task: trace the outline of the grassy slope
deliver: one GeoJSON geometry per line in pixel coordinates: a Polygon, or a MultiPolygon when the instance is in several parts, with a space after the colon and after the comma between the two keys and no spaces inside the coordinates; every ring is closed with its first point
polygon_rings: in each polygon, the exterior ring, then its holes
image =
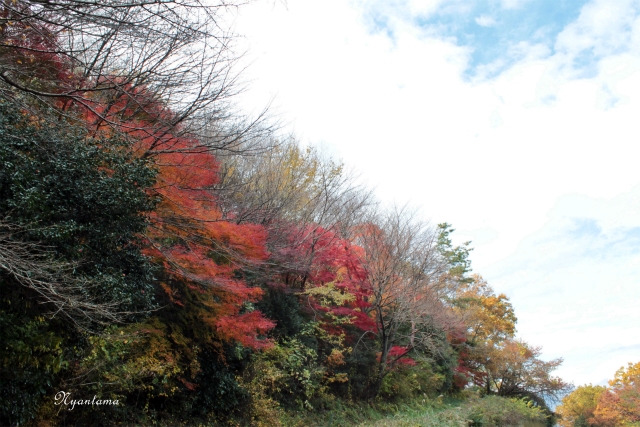
{"type": "Polygon", "coordinates": [[[439,399],[417,401],[407,404],[355,404],[351,405],[338,402],[329,411],[301,414],[288,414],[283,421],[283,425],[287,427],[416,427],[466,427],[470,426],[495,427],[544,427],[545,423],[540,420],[530,419],[514,415],[513,404],[505,399],[494,398],[490,400],[479,399],[463,401],[451,399],[443,401],[439,399]],[[474,424],[471,419],[476,420],[474,424]]]}

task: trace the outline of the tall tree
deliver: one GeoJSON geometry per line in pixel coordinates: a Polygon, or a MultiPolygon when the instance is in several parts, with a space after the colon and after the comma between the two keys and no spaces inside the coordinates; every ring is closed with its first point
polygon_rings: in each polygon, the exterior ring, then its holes
{"type": "Polygon", "coordinates": [[[520,340],[505,340],[501,347],[493,352],[491,359],[487,366],[487,390],[491,393],[507,397],[528,397],[542,407],[547,407],[545,399],[557,402],[561,396],[573,387],[558,377],[552,376],[552,372],[560,366],[562,359],[556,359],[546,362],[540,359],[541,351],[540,347],[533,347],[520,340]]]}
{"type": "Polygon", "coordinates": [[[55,105],[64,113],[77,109],[89,111],[97,117],[99,125],[109,125],[118,130],[136,130],[150,135],[187,133],[198,136],[198,150],[217,148],[236,149],[242,140],[261,133],[260,120],[243,121],[238,114],[232,115],[229,101],[237,92],[235,85],[238,75],[232,70],[237,58],[232,49],[234,36],[224,23],[226,15],[238,5],[226,2],[205,3],[198,0],[174,0],[166,1],[128,0],[82,1],[70,0],[48,1],[24,0],[17,1],[5,0],[0,3],[0,82],[0,93],[3,97],[18,100],[15,94],[20,93],[42,102],[55,105]],[[157,117],[153,127],[140,126],[132,117],[153,113],[159,99],[171,113],[157,117]],[[95,102],[96,95],[103,99],[113,98],[107,105],[95,102]],[[151,98],[143,99],[140,95],[141,89],[151,94],[151,98]]]}
{"type": "Polygon", "coordinates": [[[446,351],[446,332],[460,326],[442,299],[446,287],[444,277],[450,266],[438,249],[436,232],[424,223],[414,220],[406,210],[396,209],[386,213],[375,222],[371,221],[359,226],[355,242],[363,248],[362,264],[366,272],[371,294],[368,311],[375,321],[375,328],[367,331],[374,336],[378,347],[379,359],[375,383],[372,392],[376,394],[389,370],[399,363],[409,361],[408,357],[415,354],[438,355],[446,351]]]}
{"type": "Polygon", "coordinates": [[[459,344],[460,359],[457,370],[459,375],[463,375],[458,382],[462,388],[470,380],[475,384],[485,387],[490,392],[490,385],[487,379],[490,364],[496,352],[500,352],[505,340],[513,339],[516,329],[516,317],[513,308],[506,295],[502,294],[497,295],[488,283],[480,275],[474,275],[471,282],[467,282],[458,287],[454,300],[455,310],[466,326],[466,332],[464,342],[459,344]]]}
{"type": "Polygon", "coordinates": [[[134,156],[123,141],[116,138],[88,137],[86,129],[63,122],[54,127],[44,125],[44,119],[28,115],[9,103],[0,103],[0,160],[4,166],[0,169],[0,214],[3,219],[4,238],[0,245],[4,261],[1,268],[12,279],[35,292],[45,308],[60,316],[65,316],[72,323],[112,322],[122,320],[126,312],[150,309],[153,291],[149,261],[140,252],[140,237],[148,223],[148,213],[156,207],[156,199],[146,192],[155,182],[155,172],[147,162],[134,156]]]}
{"type": "Polygon", "coordinates": [[[3,391],[0,401],[0,425],[22,424],[34,415],[43,396],[52,392],[71,363],[77,362],[87,330],[94,330],[104,325],[139,318],[156,307],[152,265],[141,252],[140,237],[148,225],[148,213],[155,208],[155,200],[146,191],[155,182],[155,172],[147,162],[137,158],[119,138],[90,137],[85,127],[62,122],[53,127],[39,116],[27,115],[21,107],[0,100],[0,256],[0,285],[2,289],[0,304],[0,384],[3,391]]]}
{"type": "Polygon", "coordinates": [[[614,377],[609,383],[609,387],[601,394],[596,408],[593,412],[594,416],[588,420],[595,425],[604,427],[623,426],[636,426],[640,425],[640,362],[635,364],[629,363],[626,368],[623,367],[619,369],[614,377]]]}
{"type": "Polygon", "coordinates": [[[558,424],[563,427],[596,427],[597,425],[592,420],[595,410],[602,395],[606,391],[606,387],[600,386],[586,385],[577,387],[575,390],[563,398],[561,404],[557,407],[556,412],[559,416],[558,424]]]}

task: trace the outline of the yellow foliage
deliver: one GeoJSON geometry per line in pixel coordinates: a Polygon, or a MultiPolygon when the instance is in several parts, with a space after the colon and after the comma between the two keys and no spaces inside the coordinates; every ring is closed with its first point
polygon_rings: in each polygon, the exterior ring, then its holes
{"type": "Polygon", "coordinates": [[[621,367],[616,373],[613,379],[608,382],[611,387],[618,387],[628,385],[632,385],[640,383],[640,362],[636,363],[637,364],[628,363],[627,368],[621,367]]]}
{"type": "Polygon", "coordinates": [[[511,337],[515,334],[517,320],[513,308],[505,294],[496,295],[491,286],[478,275],[475,275],[473,282],[464,286],[458,291],[457,298],[460,312],[468,327],[470,342],[484,341],[491,345],[511,337]]]}
{"type": "Polygon", "coordinates": [[[605,391],[605,387],[601,386],[586,385],[579,387],[571,393],[563,398],[561,405],[557,407],[556,412],[560,417],[558,424],[563,427],[573,427],[577,422],[586,421],[593,417],[594,410],[596,409],[599,399],[605,391]]]}
{"type": "Polygon", "coordinates": [[[334,348],[331,353],[327,358],[327,366],[332,367],[340,366],[345,364],[343,352],[339,350],[334,348]]]}
{"type": "Polygon", "coordinates": [[[616,372],[614,379],[609,382],[610,386],[600,397],[597,407],[593,412],[594,416],[590,421],[595,425],[605,427],[640,427],[640,363],[633,364],[629,363],[626,369],[623,367],[616,372]]]}
{"type": "Polygon", "coordinates": [[[306,295],[312,296],[317,299],[320,304],[325,307],[332,306],[341,306],[348,302],[355,301],[355,296],[340,289],[336,289],[336,282],[340,282],[341,278],[337,276],[336,281],[327,283],[319,286],[313,285],[308,285],[304,293],[306,295]]]}
{"type": "Polygon", "coordinates": [[[91,376],[97,391],[114,396],[123,396],[129,394],[143,392],[147,398],[173,396],[181,389],[181,384],[190,389],[196,386],[186,379],[194,380],[201,369],[198,360],[199,349],[175,329],[168,335],[166,326],[158,318],[150,318],[144,323],[135,324],[121,329],[111,328],[110,334],[90,337],[91,350],[81,363],[79,374],[91,376]],[[100,366],[99,372],[94,368],[100,366]]]}

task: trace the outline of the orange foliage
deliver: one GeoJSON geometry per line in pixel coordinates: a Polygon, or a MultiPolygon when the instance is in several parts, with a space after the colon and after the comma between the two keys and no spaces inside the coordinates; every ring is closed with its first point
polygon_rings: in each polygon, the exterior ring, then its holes
{"type": "Polygon", "coordinates": [[[622,368],[617,372],[615,378],[609,382],[610,386],[601,396],[593,416],[590,420],[594,425],[605,427],[630,426],[635,426],[640,424],[640,362],[634,365],[630,363],[626,369],[622,368]]]}
{"type": "MultiPolygon", "coordinates": [[[[237,224],[223,220],[217,201],[211,189],[217,183],[219,165],[214,155],[195,138],[182,130],[174,116],[151,91],[123,83],[121,91],[94,92],[81,112],[88,126],[96,132],[108,134],[116,132],[132,140],[132,148],[140,157],[149,159],[157,171],[156,185],[148,191],[159,201],[156,210],[149,216],[150,224],[146,237],[149,245],[143,252],[161,266],[168,277],[160,285],[170,302],[187,310],[196,310],[203,321],[219,339],[237,342],[252,348],[262,348],[270,342],[258,339],[275,325],[256,311],[246,312],[246,304],[260,300],[262,289],[248,286],[242,278],[243,269],[258,265],[269,256],[265,248],[266,233],[262,226],[251,224],[237,224]],[[186,301],[197,301],[196,306],[185,307],[186,301]],[[180,292],[190,292],[190,298],[179,297],[180,292]],[[177,283],[187,285],[176,289],[177,283]]],[[[111,85],[114,79],[108,78],[111,85]]]]}

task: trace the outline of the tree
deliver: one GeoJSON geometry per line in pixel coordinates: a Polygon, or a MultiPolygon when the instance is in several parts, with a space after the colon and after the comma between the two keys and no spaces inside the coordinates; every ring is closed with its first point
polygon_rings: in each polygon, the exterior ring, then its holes
{"type": "Polygon", "coordinates": [[[458,377],[458,387],[464,387],[470,379],[474,384],[489,388],[489,383],[487,381],[488,367],[495,353],[499,351],[505,340],[514,338],[517,320],[512,306],[505,294],[497,295],[488,283],[480,275],[473,275],[470,281],[463,282],[457,289],[454,300],[455,310],[463,321],[466,327],[464,342],[458,344],[460,355],[457,369],[458,377]]]}
{"type": "Polygon", "coordinates": [[[466,328],[466,340],[460,347],[458,373],[466,377],[466,381],[460,381],[462,387],[469,380],[484,389],[485,393],[508,397],[530,398],[540,406],[547,408],[545,400],[557,401],[562,394],[570,390],[571,386],[558,377],[554,377],[551,373],[562,363],[562,358],[546,362],[540,359],[541,351],[540,347],[534,347],[515,337],[517,319],[512,305],[505,294],[497,295],[491,286],[479,275],[475,275],[460,284],[453,299],[455,310],[462,319],[466,328]]]}
{"type": "MultiPolygon", "coordinates": [[[[363,289],[356,289],[362,273],[358,266],[357,248],[347,238],[370,201],[370,195],[353,182],[353,177],[345,171],[343,165],[323,156],[314,148],[303,149],[295,139],[287,139],[259,156],[225,155],[220,157],[220,180],[213,191],[224,219],[239,225],[252,223],[261,225],[267,233],[266,244],[270,257],[253,276],[268,294],[268,300],[260,304],[278,323],[278,335],[285,329],[291,332],[299,330],[304,318],[329,317],[334,310],[350,311],[343,318],[367,318],[363,311],[353,311],[362,302],[363,289]],[[343,301],[336,305],[329,301],[329,294],[336,296],[340,293],[353,296],[353,300],[343,301]],[[328,291],[330,286],[335,291],[321,297],[316,293],[328,291]]],[[[337,334],[341,327],[334,327],[332,332],[337,334]]],[[[327,328],[331,322],[324,321],[320,322],[327,328]]]]}
{"type": "Polygon", "coordinates": [[[596,408],[593,412],[593,416],[589,421],[595,425],[604,427],[623,426],[636,426],[640,425],[640,363],[633,364],[629,363],[626,369],[623,367],[618,370],[615,376],[609,383],[609,387],[601,394],[596,408]]]}
{"type": "Polygon", "coordinates": [[[556,412],[559,416],[558,422],[561,427],[595,427],[597,424],[592,423],[594,412],[602,395],[607,389],[602,386],[594,386],[590,384],[584,386],[580,386],[562,399],[561,405],[557,407],[556,412]]]}
{"type": "Polygon", "coordinates": [[[272,273],[288,274],[287,285],[292,285],[294,278],[299,279],[298,288],[304,288],[304,279],[313,263],[315,243],[326,234],[338,238],[348,238],[368,206],[372,205],[371,194],[355,183],[352,174],[345,170],[343,165],[323,156],[314,148],[302,149],[297,141],[291,139],[279,143],[274,149],[266,151],[261,156],[229,155],[221,156],[220,179],[214,190],[224,218],[239,224],[248,222],[262,225],[268,233],[267,244],[271,254],[272,273]]]}
{"type": "MultiPolygon", "coordinates": [[[[2,242],[14,257],[7,271],[12,288],[31,291],[3,302],[11,306],[11,315],[0,318],[7,332],[5,350],[16,355],[2,359],[25,369],[26,378],[12,378],[5,364],[1,378],[7,379],[15,409],[24,396],[32,396],[25,412],[33,411],[46,383],[56,384],[51,375],[37,375],[46,370],[60,371],[70,353],[76,378],[90,374],[98,385],[118,377],[118,367],[169,361],[171,390],[181,390],[187,395],[199,385],[236,384],[229,370],[210,367],[225,365],[225,352],[234,345],[257,349],[270,344],[262,337],[274,324],[250,306],[262,295],[261,289],[246,285],[245,271],[266,259],[264,230],[256,224],[234,224],[223,220],[210,189],[216,183],[218,163],[212,153],[214,149],[231,149],[240,137],[236,123],[215,123],[225,109],[222,85],[216,88],[212,68],[205,80],[195,81],[197,93],[183,104],[175,91],[190,84],[188,73],[201,73],[206,64],[163,76],[162,65],[192,66],[166,50],[159,58],[152,55],[184,43],[206,43],[196,28],[190,41],[187,27],[202,17],[185,2],[64,2],[3,2],[0,42],[1,105],[12,107],[15,114],[1,117],[14,128],[3,134],[1,182],[3,212],[11,212],[10,229],[29,228],[29,234],[11,234],[2,242]],[[121,351],[122,342],[110,340],[118,352],[105,352],[100,340],[65,340],[72,329],[62,323],[48,328],[40,324],[42,306],[33,305],[38,297],[53,305],[55,315],[68,314],[73,320],[114,322],[116,315],[131,314],[126,320],[141,319],[154,304],[154,297],[166,304],[159,327],[131,329],[146,336],[140,342],[161,343],[146,350],[143,344],[134,352],[121,351]],[[174,42],[152,47],[153,35],[168,33],[184,16],[191,17],[180,37],[173,33],[174,42]],[[71,54],[106,54],[99,75],[92,75],[89,65],[71,54]],[[108,353],[92,365],[78,364],[79,352],[85,349],[108,353]],[[207,114],[211,121],[199,140],[197,126],[207,114]],[[145,77],[137,65],[145,66],[159,60],[145,77]],[[189,372],[198,378],[196,384],[175,373],[189,372]],[[79,281],[71,281],[64,273],[74,269],[79,281]],[[109,317],[94,309],[97,303],[108,310],[109,317]],[[87,48],[82,52],[69,48],[78,42],[87,48]],[[174,329],[168,338],[163,332],[169,322],[174,329]],[[126,42],[139,51],[126,55],[126,42]],[[25,352],[29,347],[41,348],[43,354],[25,352]],[[73,27],[59,32],[61,21],[73,27]],[[44,259],[47,269],[35,270],[44,259]],[[183,363],[191,363],[194,369],[184,369],[183,363]],[[151,260],[157,265],[152,275],[151,260]],[[110,358],[117,353],[117,364],[110,358]]],[[[162,401],[166,388],[128,389],[162,401]]],[[[122,380],[114,389],[127,389],[126,378],[122,380]]],[[[76,388],[78,382],[68,381],[65,386],[76,388]]],[[[26,414],[11,414],[13,421],[26,414]]]]}
{"type": "Polygon", "coordinates": [[[471,279],[472,281],[461,286],[456,293],[456,303],[467,328],[468,337],[467,341],[472,345],[478,345],[482,342],[492,346],[514,336],[517,319],[513,308],[508,298],[505,294],[496,295],[491,286],[480,275],[474,275],[471,279]]]}
{"type": "Polygon", "coordinates": [[[622,387],[630,385],[637,385],[640,381],[640,362],[633,364],[629,363],[627,367],[621,367],[616,373],[613,379],[609,382],[609,386],[616,388],[622,387]]]}
{"type": "Polygon", "coordinates": [[[256,302],[262,294],[260,287],[250,286],[245,279],[246,270],[257,269],[268,256],[265,245],[266,235],[264,228],[257,224],[228,221],[224,218],[212,190],[218,179],[218,163],[213,153],[197,151],[198,140],[184,136],[170,136],[172,147],[178,147],[176,151],[163,149],[163,145],[156,144],[157,139],[139,139],[141,151],[154,154],[150,157],[158,169],[157,182],[153,189],[159,200],[157,208],[150,216],[150,227],[145,236],[147,240],[146,254],[163,268],[160,285],[174,305],[185,306],[184,299],[193,302],[188,309],[198,311],[201,321],[211,328],[220,340],[237,342],[248,347],[258,348],[269,343],[258,338],[274,326],[259,311],[247,309],[246,305],[256,302]]]}
{"type": "Polygon", "coordinates": [[[79,358],[84,338],[106,324],[130,321],[143,316],[156,307],[152,265],[140,250],[140,236],[149,223],[147,215],[155,206],[155,199],[145,192],[155,180],[155,172],[147,162],[134,156],[121,139],[88,136],[85,126],[73,125],[63,121],[54,126],[43,120],[44,111],[36,117],[13,104],[0,100],[0,285],[2,292],[0,303],[0,383],[3,393],[0,403],[0,423],[4,425],[20,424],[33,417],[43,396],[57,385],[71,363],[79,358]]]}
{"type": "Polygon", "coordinates": [[[557,408],[557,412],[561,417],[559,424],[564,427],[601,427],[640,426],[640,363],[633,364],[629,363],[627,367],[620,368],[616,373],[613,379],[609,381],[609,387],[587,385],[579,387],[563,399],[561,405],[557,408]]]}
{"type": "Polygon", "coordinates": [[[155,136],[168,133],[197,135],[200,142],[197,149],[207,151],[215,148],[236,149],[244,139],[261,134],[260,118],[247,122],[231,114],[229,99],[238,92],[234,87],[237,78],[233,68],[236,58],[231,47],[234,36],[224,28],[225,13],[238,5],[224,2],[209,4],[196,0],[172,0],[168,1],[124,0],[86,1],[68,0],[48,1],[26,0],[15,1],[5,0],[0,7],[0,93],[6,99],[20,100],[15,93],[20,93],[45,104],[54,105],[65,115],[74,110],[89,112],[96,117],[95,126],[110,126],[115,130],[135,130],[155,136]],[[159,99],[171,114],[157,116],[153,128],[138,125],[132,117],[153,113],[159,99]],[[145,100],[139,95],[142,89],[153,96],[145,100]]]}
{"type": "Polygon", "coordinates": [[[521,340],[514,340],[508,339],[491,353],[489,362],[485,366],[486,370],[486,388],[488,393],[506,397],[526,397],[531,399],[540,406],[546,407],[545,399],[554,401],[558,401],[560,396],[571,389],[571,385],[564,382],[561,378],[552,376],[552,372],[562,363],[562,359],[556,359],[546,362],[540,359],[541,351],[540,347],[533,347],[521,340]]]}
{"type": "Polygon", "coordinates": [[[458,325],[447,306],[441,301],[447,285],[443,279],[449,267],[447,260],[441,256],[437,246],[437,233],[425,224],[414,220],[406,210],[394,209],[378,219],[359,226],[355,242],[363,249],[362,264],[367,274],[367,285],[371,291],[368,313],[375,321],[375,329],[366,331],[375,337],[379,354],[377,371],[372,393],[377,394],[384,378],[393,367],[403,362],[411,362],[410,355],[419,354],[438,356],[447,351],[446,332],[455,329],[458,325]]]}
{"type": "Polygon", "coordinates": [[[18,283],[28,288],[52,315],[66,316],[72,324],[88,326],[92,323],[122,321],[127,313],[147,310],[152,307],[151,265],[140,251],[138,238],[148,225],[147,213],[155,207],[156,200],[145,192],[155,180],[155,173],[146,161],[136,158],[119,139],[92,138],[87,136],[86,129],[63,122],[54,127],[43,125],[44,119],[27,115],[8,103],[0,103],[0,157],[3,167],[0,171],[0,216],[2,220],[0,250],[3,274],[13,283],[18,283]]]}
{"type": "MultiPolygon", "coordinates": [[[[209,190],[217,181],[218,164],[212,153],[215,149],[229,149],[249,138],[231,123],[216,122],[216,113],[228,120],[225,99],[231,87],[229,37],[221,28],[222,10],[230,5],[207,6],[198,0],[182,0],[162,2],[111,0],[107,2],[62,0],[57,2],[2,2],[0,29],[0,79],[9,87],[4,93],[13,103],[27,99],[20,104],[28,110],[48,107],[54,120],[85,126],[92,137],[125,141],[141,162],[147,162],[158,168],[155,185],[147,191],[157,203],[154,211],[148,217],[151,228],[146,234],[146,254],[163,266],[164,272],[222,293],[228,300],[227,311],[232,317],[241,312],[243,302],[258,299],[261,289],[250,288],[233,276],[240,265],[252,265],[264,258],[264,234],[260,226],[233,224],[222,220],[215,198],[209,190]],[[222,266],[210,259],[211,250],[221,259],[231,260],[222,266]],[[206,132],[194,126],[203,122],[206,115],[206,132]]],[[[245,316],[268,328],[257,312],[245,316]]],[[[230,323],[231,318],[218,310],[217,320],[230,323]]]]}
{"type": "Polygon", "coordinates": [[[449,223],[439,223],[438,228],[437,247],[442,256],[449,262],[449,269],[447,273],[447,279],[449,280],[452,292],[455,292],[460,284],[468,284],[473,280],[467,275],[471,270],[471,262],[468,256],[472,250],[470,241],[465,242],[460,246],[454,247],[450,236],[455,231],[449,223]]]}

